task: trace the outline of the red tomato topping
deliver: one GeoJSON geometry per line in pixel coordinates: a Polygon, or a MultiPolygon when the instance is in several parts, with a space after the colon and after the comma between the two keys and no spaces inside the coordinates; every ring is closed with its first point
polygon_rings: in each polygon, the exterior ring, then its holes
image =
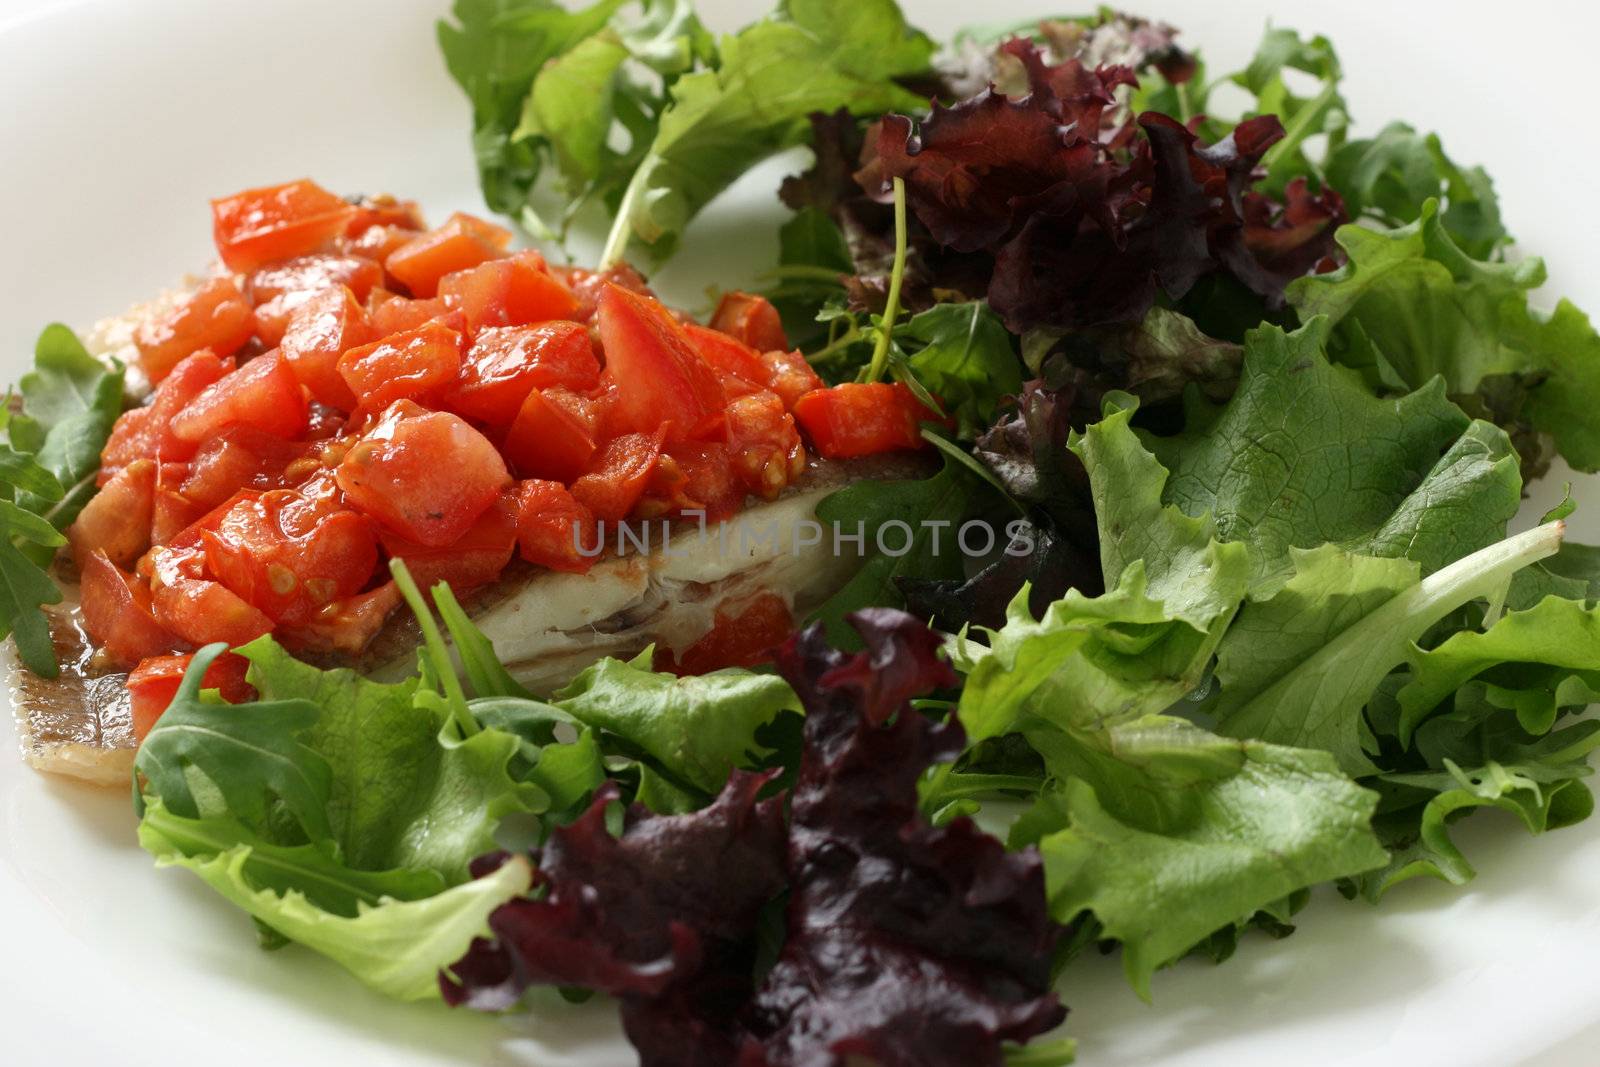
{"type": "Polygon", "coordinates": [[[276,490],[236,503],[221,519],[215,530],[201,533],[208,568],[224,585],[275,620],[305,621],[331,602],[358,592],[367,582],[378,562],[377,541],[370,521],[360,514],[308,499],[291,490],[276,490]]]}
{"type": "Polygon", "coordinates": [[[406,286],[414,297],[425,298],[434,296],[443,277],[503,255],[513,235],[503,228],[466,214],[456,213],[442,226],[413,238],[390,255],[384,265],[389,274],[406,286]]]}
{"type": "Polygon", "coordinates": [[[165,628],[191,644],[198,646],[220,641],[236,647],[272,631],[274,622],[269,617],[220,583],[204,578],[205,553],[196,547],[167,547],[154,552],[151,602],[156,620],[165,628]]]}
{"type": "Polygon", "coordinates": [[[430,547],[416,544],[394,534],[384,533],[383,546],[390,556],[403,559],[420,589],[427,590],[443,580],[458,594],[494,581],[510,560],[517,544],[517,502],[512,493],[506,493],[481,515],[469,530],[456,542],[444,547],[430,547]]]}
{"type": "Polygon", "coordinates": [[[467,354],[457,383],[447,405],[450,409],[494,426],[505,426],[515,418],[530,390],[558,387],[581,391],[593,388],[599,382],[600,368],[587,330],[577,323],[557,321],[534,326],[488,328],[478,334],[467,354]]]}
{"type": "Polygon", "coordinates": [[[768,371],[757,352],[728,334],[692,323],[684,324],[684,329],[701,357],[723,375],[731,376],[751,386],[760,387],[768,383],[768,371]]]}
{"type": "Polygon", "coordinates": [[[642,276],[630,266],[624,264],[598,271],[572,266],[550,266],[551,273],[565,284],[573,294],[578,303],[575,319],[586,324],[592,322],[595,316],[601,291],[607,284],[614,284],[640,295],[655,298],[642,276]]]}
{"type": "Polygon", "coordinates": [[[598,312],[599,330],[606,358],[606,373],[617,389],[616,425],[620,432],[648,433],[669,422],[672,439],[713,438],[721,433],[726,397],[714,369],[700,356],[683,327],[661,303],[610,284],[601,293],[598,312]]]}
{"type": "Polygon", "coordinates": [[[728,413],[731,464],[738,484],[746,491],[771,500],[805,471],[806,455],[792,416],[783,410],[783,404],[774,393],[764,392],[738,398],[730,403],[728,413]]]}
{"type": "Polygon", "coordinates": [[[338,360],[338,371],[365,411],[379,411],[401,398],[426,402],[456,380],[461,364],[462,335],[440,324],[430,323],[416,329],[390,335],[382,340],[346,351],[338,360]]]}
{"type": "Polygon", "coordinates": [[[447,275],[439,282],[438,293],[449,303],[465,313],[469,328],[474,334],[486,327],[514,326],[573,318],[578,309],[578,302],[569,289],[550,274],[542,257],[536,253],[523,252],[504,259],[491,260],[472,268],[447,275]]]}
{"type": "Polygon", "coordinates": [[[849,458],[889,451],[917,449],[927,447],[920,435],[919,422],[937,417],[922,405],[904,384],[876,383],[846,383],[808,393],[794,404],[793,414],[819,453],[828,458],[849,458]]]}
{"type": "Polygon", "coordinates": [[[276,186],[253,189],[212,201],[214,239],[221,258],[232,271],[249,271],[266,263],[316,251],[344,231],[357,212],[357,207],[305,179],[276,186]]]}
{"type": "Polygon", "coordinates": [[[234,424],[248,425],[282,438],[292,439],[304,433],[308,422],[307,403],[301,385],[281,353],[274,351],[251,361],[209,386],[172,419],[171,432],[181,440],[197,443],[234,424]]]}
{"type": "Polygon", "coordinates": [[[789,349],[789,345],[777,310],[765,297],[732,290],[722,297],[711,319],[710,327],[737,339],[758,352],[789,349]]]}
{"type": "Polygon", "coordinates": [[[571,482],[583,473],[596,448],[591,421],[581,413],[585,400],[564,390],[553,389],[548,394],[534,388],[527,395],[504,441],[503,452],[519,474],[533,478],[571,482]]]}
{"type": "Polygon", "coordinates": [[[281,351],[295,375],[317,402],[348,412],[356,407],[356,398],[337,369],[339,357],[350,349],[369,343],[376,335],[364,309],[349,288],[340,287],[317,293],[297,309],[282,338],[281,351]]]}
{"type": "Polygon", "coordinates": [[[746,495],[744,489],[735,484],[727,445],[717,442],[685,442],[674,445],[670,451],[660,456],[650,478],[644,497],[635,509],[636,513],[649,517],[689,510],[703,512],[707,521],[720,521],[736,511],[746,495]]]}
{"type": "Polygon", "coordinates": [[[795,627],[792,611],[782,597],[771,593],[759,595],[747,603],[730,608],[718,607],[712,628],[678,657],[663,648],[656,653],[654,668],[682,675],[697,675],[731,667],[753,667],[771,661],[773,650],[790,636],[795,627]]]}
{"type": "Polygon", "coordinates": [[[574,481],[571,487],[572,495],[598,519],[613,522],[619,521],[630,514],[646,490],[662,449],[664,434],[658,430],[655,434],[628,434],[610,440],[592,459],[588,471],[574,481]]]}
{"type": "Polygon", "coordinates": [[[375,286],[383,280],[383,270],[377,261],[363,257],[321,254],[301,257],[259,269],[250,277],[249,288],[255,304],[256,335],[267,347],[278,346],[296,311],[317,296],[340,286],[350,289],[357,301],[364,301],[375,286]]]}
{"type": "Polygon", "coordinates": [[[158,387],[150,404],[146,407],[132,409],[119,417],[102,452],[102,475],[140,458],[168,460],[186,460],[195,454],[196,443],[177,437],[170,425],[204,390],[235,369],[233,359],[220,359],[209,350],[204,349],[181,361],[158,387]]]}
{"type": "Polygon", "coordinates": [[[185,642],[159,624],[152,612],[151,595],[145,584],[115,565],[102,552],[88,555],[80,566],[80,589],[83,623],[86,634],[118,665],[131,666],[146,657],[166,653],[182,647],[185,642]]]}
{"type": "Polygon", "coordinates": [[[522,557],[530,562],[556,570],[583,573],[591,568],[598,554],[599,537],[594,514],[565,487],[555,481],[531,480],[522,483],[518,488],[517,534],[522,557]]]}
{"type": "MultiPolygon", "coordinates": [[[[131,700],[133,731],[137,742],[141,743],[167,709],[177,692],[193,658],[192,654],[148,657],[142,660],[129,675],[126,684],[131,700]]],[[[255,699],[256,691],[246,681],[249,660],[230,653],[224,653],[209,664],[201,681],[201,690],[216,690],[227,703],[241,703],[255,699]]]]}
{"type": "Polygon", "coordinates": [[[255,328],[254,314],[249,304],[230,278],[220,277],[203,283],[174,307],[143,322],[134,336],[140,364],[151,383],[161,383],[180,361],[201,349],[207,349],[224,358],[238,351],[251,337],[255,328]]]}
{"type": "Polygon", "coordinates": [[[350,237],[360,236],[373,226],[390,226],[415,232],[427,228],[421,211],[416,201],[401,201],[392,196],[381,195],[364,197],[355,205],[356,210],[345,227],[344,234],[350,237]]]}
{"type": "Polygon", "coordinates": [[[767,387],[781,398],[786,409],[792,410],[796,402],[807,393],[824,387],[824,383],[802,354],[797,351],[772,350],[764,353],[759,357],[766,370],[766,375],[763,380],[767,387]]]}
{"type": "Polygon", "coordinates": [[[370,591],[337,601],[325,607],[309,622],[284,624],[276,634],[292,649],[310,649],[339,652],[352,656],[361,654],[381,628],[388,617],[402,602],[401,594],[392,580],[370,591]]]}
{"type": "Polygon", "coordinates": [[[155,460],[140,459],[124,467],[85,505],[68,533],[72,553],[80,568],[91,553],[100,552],[120,567],[130,567],[149,546],[158,466],[155,460]]]}
{"type": "Polygon", "coordinates": [[[454,414],[430,412],[401,400],[390,408],[372,431],[350,449],[337,469],[337,483],[354,505],[394,533],[426,547],[444,547],[462,538],[511,480],[501,455],[483,435],[454,414]]]}
{"type": "Polygon", "coordinates": [[[310,471],[305,468],[316,463],[308,455],[314,446],[288,441],[247,425],[233,425],[205,442],[188,467],[188,472],[176,489],[186,498],[203,509],[215,507],[243,489],[262,490],[284,488],[310,471]]]}

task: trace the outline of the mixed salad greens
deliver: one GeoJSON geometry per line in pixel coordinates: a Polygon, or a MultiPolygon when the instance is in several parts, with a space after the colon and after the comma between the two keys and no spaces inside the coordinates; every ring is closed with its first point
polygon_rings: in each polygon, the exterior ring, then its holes
{"type": "MultiPolygon", "coordinates": [[[[1224,960],[1251,928],[1282,935],[1318,884],[1375,901],[1410,877],[1472,878],[1450,828],[1475,807],[1503,808],[1538,833],[1591,815],[1588,762],[1600,724],[1576,715],[1600,694],[1600,549],[1563,542],[1568,502],[1530,531],[1507,534],[1525,487],[1559,456],[1575,470],[1600,469],[1600,335],[1570,302],[1538,311],[1539,260],[1513,257],[1490,179],[1403,123],[1355,138],[1331,44],[1273,28],[1246,69],[1216,77],[1162,25],[1109,12],[929,40],[888,0],[792,0],[734,35],[711,35],[685,0],[603,1],[575,12],[548,0],[458,0],[439,42],[474,111],[473,143],[487,203],[547,240],[582,226],[592,205],[613,219],[604,259],[669,256],[699,210],[761,159],[808,144],[815,163],[778,190],[789,209],[767,293],[825,380],[901,380],[950,417],[925,433],[943,468],[927,479],[841,489],[818,510],[825,523],[915,526],[908,552],[876,555],[763,670],[658,675],[649,657],[600,661],[546,700],[515,683],[445,585],[425,594],[394,568],[426,639],[415,676],[394,685],[298,662],[268,636],[241,648],[258,701],[230,707],[202,688],[207,648],[138,753],[134,787],[142,843],[162,865],[185,866],[253,917],[265,944],[303,943],[388,995],[505,1010],[534,985],[613,994],[644,1065],[1067,1063],[1073,1042],[1048,1035],[1065,1018],[1053,982],[1089,946],[1116,948],[1137,994],[1151,998],[1155,971],[1191,953],[1224,960]],[[1034,550],[964,559],[937,531],[974,521],[1034,550]],[[1210,110],[1224,86],[1249,102],[1237,119],[1210,110]]],[[[30,667],[52,660],[38,607],[55,593],[39,566],[91,479],[121,384],[59,332],[47,333],[0,452],[3,618],[30,667]]]]}

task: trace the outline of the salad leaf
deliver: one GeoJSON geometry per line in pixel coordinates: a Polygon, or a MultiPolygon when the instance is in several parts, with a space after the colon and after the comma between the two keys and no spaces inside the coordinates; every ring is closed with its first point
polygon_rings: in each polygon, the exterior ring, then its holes
{"type": "Polygon", "coordinates": [[[1021,366],[1005,328],[983,303],[975,302],[939,304],[916,315],[895,329],[894,341],[903,346],[909,341],[921,346],[909,356],[908,366],[917,379],[942,402],[946,411],[958,420],[958,436],[969,439],[991,424],[1003,398],[1019,393],[1022,387],[1021,366]]]}

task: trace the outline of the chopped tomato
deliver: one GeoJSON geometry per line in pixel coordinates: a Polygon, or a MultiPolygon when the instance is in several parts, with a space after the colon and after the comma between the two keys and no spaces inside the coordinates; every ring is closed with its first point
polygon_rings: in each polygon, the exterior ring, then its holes
{"type": "Polygon", "coordinates": [[[522,483],[518,488],[517,532],[522,557],[530,562],[556,570],[578,573],[588,572],[598,554],[599,535],[594,514],[565,487],[555,481],[531,480],[522,483]]]}
{"type": "Polygon", "coordinates": [[[689,322],[684,328],[700,356],[720,373],[733,377],[753,386],[764,386],[768,379],[768,370],[755,350],[727,334],[689,322]]]}
{"type": "Polygon", "coordinates": [[[850,458],[889,451],[919,449],[927,446],[920,434],[919,422],[936,418],[903,383],[846,383],[808,393],[794,404],[793,414],[819,453],[828,458],[850,458]]]}
{"type": "Polygon", "coordinates": [[[394,581],[389,581],[372,590],[339,600],[326,606],[307,622],[285,624],[276,633],[289,648],[340,652],[350,656],[360,655],[381,629],[389,616],[403,600],[394,581]]]}
{"type": "Polygon", "coordinates": [[[444,547],[462,538],[511,480],[501,455],[485,437],[455,414],[427,411],[401,400],[391,407],[373,429],[347,453],[337,469],[337,483],[356,507],[379,521],[387,529],[411,541],[430,547],[444,547]]]}
{"type": "Polygon", "coordinates": [[[507,258],[490,260],[472,268],[447,275],[439,283],[438,292],[445,300],[465,313],[470,331],[475,334],[482,328],[512,326],[572,319],[578,309],[577,300],[566,286],[550,274],[542,257],[536,253],[524,252],[507,258]]]}
{"type": "Polygon", "coordinates": [[[504,441],[503,450],[507,458],[520,475],[569,483],[583,473],[596,448],[591,423],[575,410],[584,399],[564,390],[554,389],[548,394],[534,388],[528,394],[504,441]],[[564,399],[552,399],[553,394],[564,394],[564,399]]]}
{"type": "Polygon", "coordinates": [[[275,490],[238,503],[224,515],[215,530],[202,533],[208,568],[223,584],[275,620],[306,620],[331,602],[358,592],[367,582],[378,562],[377,541],[371,522],[365,516],[306,498],[291,490],[275,490]]]}
{"type": "Polygon", "coordinates": [[[196,454],[179,489],[185,497],[204,508],[214,507],[243,489],[262,490],[284,488],[310,471],[304,468],[315,462],[310,455],[314,446],[288,441],[247,425],[235,425],[226,428],[205,443],[196,454]]]}
{"type": "Polygon", "coordinates": [[[426,298],[434,296],[443,277],[504,255],[512,236],[511,231],[463,213],[456,213],[442,226],[413,238],[390,255],[384,265],[389,274],[406,286],[413,297],[426,298]]]}
{"type": "Polygon", "coordinates": [[[316,401],[348,413],[356,407],[356,398],[337,369],[339,357],[350,349],[370,343],[376,335],[364,309],[350,289],[343,286],[318,293],[297,309],[282,338],[281,351],[296,377],[316,401]]]}
{"type": "MultiPolygon", "coordinates": [[[[417,229],[393,225],[371,225],[356,236],[349,236],[340,241],[339,247],[349,254],[373,260],[382,265],[395,252],[417,236],[417,229]]],[[[384,271],[385,280],[390,279],[388,272],[384,271]]]]}
{"type": "Polygon", "coordinates": [[[804,395],[814,390],[824,388],[824,383],[802,354],[797,351],[780,350],[766,351],[759,357],[767,372],[763,380],[767,387],[781,398],[786,409],[792,410],[796,402],[804,395]]]}
{"type": "Polygon", "coordinates": [[[601,292],[606,285],[614,284],[635,293],[654,299],[654,295],[640,274],[630,266],[622,264],[599,271],[579,267],[553,265],[549,268],[552,274],[563,282],[574,295],[578,306],[573,318],[587,325],[594,320],[601,292]]]}
{"type": "Polygon", "coordinates": [[[765,297],[733,290],[722,297],[711,319],[710,327],[737,339],[758,352],[789,349],[778,311],[765,297]]]}
{"type": "Polygon", "coordinates": [[[158,387],[149,405],[125,412],[118,419],[102,452],[102,472],[111,471],[141,458],[187,461],[195,453],[196,443],[175,436],[171,428],[172,420],[182,412],[208,387],[220,380],[236,367],[232,358],[220,359],[209,350],[204,349],[181,361],[158,387]]]}
{"type": "Polygon", "coordinates": [[[223,261],[232,271],[249,271],[267,263],[316,251],[342,233],[357,213],[357,207],[306,179],[275,186],[252,189],[212,201],[214,240],[223,261]]]}
{"type": "Polygon", "coordinates": [[[494,426],[505,426],[515,419],[530,389],[547,389],[558,386],[580,391],[594,387],[599,382],[600,368],[587,330],[576,322],[555,321],[539,325],[487,328],[478,333],[463,362],[459,379],[446,406],[459,413],[494,426]]]}
{"type": "Polygon", "coordinates": [[[102,552],[114,563],[122,567],[131,566],[149,546],[158,466],[156,460],[142,459],[123,467],[84,507],[67,533],[72,553],[80,568],[91,553],[102,552]]]}
{"type": "Polygon", "coordinates": [[[173,308],[160,312],[140,325],[135,335],[140,365],[151,382],[160,384],[180,361],[202,349],[208,349],[221,358],[230,356],[250,340],[255,328],[254,314],[249,304],[230,278],[218,277],[203,283],[173,308]]]}
{"type": "Polygon", "coordinates": [[[209,509],[207,505],[190,499],[177,488],[169,485],[159,485],[155,491],[150,540],[153,546],[168,545],[185,530],[189,528],[205,515],[209,509]]]}
{"type": "Polygon", "coordinates": [[[616,424],[621,432],[648,433],[669,422],[669,434],[675,439],[711,438],[721,432],[726,397],[715,371],[699,354],[682,326],[659,302],[610,284],[601,293],[598,314],[599,329],[606,360],[606,373],[617,388],[616,424]]]}
{"type": "Polygon", "coordinates": [[[774,393],[764,391],[732,400],[728,408],[729,442],[732,468],[737,482],[744,490],[772,500],[788,485],[803,474],[806,461],[805,451],[792,416],[783,410],[783,404],[774,393]]]}
{"type": "Polygon", "coordinates": [[[462,335],[438,323],[430,323],[414,330],[393,334],[379,341],[346,351],[338,360],[338,371],[365,411],[379,411],[401,398],[427,402],[456,380],[461,365],[462,335]]]}
{"type": "Polygon", "coordinates": [[[576,500],[590,510],[597,519],[614,522],[627,517],[646,490],[662,449],[664,434],[658,430],[655,434],[627,434],[608,441],[591,460],[588,470],[573,482],[571,491],[576,500]]]}
{"type": "MultiPolygon", "coordinates": [[[[131,709],[135,739],[140,744],[171,704],[193,659],[192,653],[151,657],[141,660],[128,677],[126,686],[131,698],[131,709]]],[[[245,681],[250,661],[231,653],[225,653],[211,662],[201,680],[201,690],[217,690],[222,699],[230,703],[241,703],[255,699],[256,691],[245,681]]]]}
{"type": "Polygon", "coordinates": [[[281,352],[275,351],[254,359],[206,388],[183,410],[172,419],[171,432],[180,439],[197,444],[228,426],[239,424],[253,426],[267,433],[287,439],[298,437],[307,429],[308,409],[303,389],[281,352]]]}
{"type": "Polygon", "coordinates": [[[402,201],[390,195],[366,196],[354,205],[356,209],[343,231],[345,236],[358,237],[374,226],[390,226],[412,231],[420,231],[427,228],[420,209],[416,201],[402,201]]]}
{"type": "Polygon", "coordinates": [[[153,574],[150,598],[156,620],[165,628],[191,644],[198,646],[221,641],[235,648],[273,630],[273,622],[269,617],[220,583],[204,577],[205,553],[196,546],[161,548],[153,553],[153,574]]]}
{"type": "Polygon", "coordinates": [[[384,278],[379,262],[358,256],[318,254],[299,257],[259,269],[250,276],[249,289],[255,304],[256,336],[268,347],[279,346],[297,309],[319,295],[342,286],[350,290],[356,301],[363,301],[384,278]]]}
{"type": "Polygon", "coordinates": [[[711,629],[678,657],[663,649],[658,649],[654,664],[655,669],[682,675],[697,675],[731,667],[753,667],[771,661],[773,651],[787,639],[795,628],[793,613],[782,597],[768,592],[730,609],[719,606],[711,629]]]}
{"type": "Polygon", "coordinates": [[[368,312],[373,329],[373,336],[380,338],[389,334],[414,329],[450,314],[451,310],[442,298],[415,300],[375,291],[368,303],[368,312]]]}
{"type": "Polygon", "coordinates": [[[720,521],[734,512],[745,496],[744,489],[735,484],[727,445],[719,442],[687,442],[677,444],[659,457],[643,498],[635,510],[646,518],[692,510],[704,513],[706,521],[720,521]]]}
{"type": "Polygon", "coordinates": [[[510,493],[504,495],[485,511],[461,539],[445,547],[430,547],[416,544],[394,534],[386,533],[382,537],[383,546],[390,556],[403,559],[420,589],[427,590],[443,580],[458,594],[494,581],[509,562],[517,544],[517,502],[510,493]]]}
{"type": "Polygon", "coordinates": [[[103,552],[95,552],[84,558],[80,572],[81,608],[84,628],[89,637],[120,666],[131,666],[146,657],[167,653],[184,646],[183,641],[158,623],[152,611],[151,595],[144,582],[127,573],[109,560],[103,552]]]}

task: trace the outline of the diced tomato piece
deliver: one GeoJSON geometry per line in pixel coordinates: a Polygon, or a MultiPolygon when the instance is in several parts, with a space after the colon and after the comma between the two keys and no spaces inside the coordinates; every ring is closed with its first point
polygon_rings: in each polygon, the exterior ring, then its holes
{"type": "Polygon", "coordinates": [[[734,399],[728,406],[729,440],[731,463],[736,481],[744,490],[771,500],[805,471],[806,454],[792,416],[784,411],[782,401],[773,393],[765,391],[734,399]]]}
{"type": "Polygon", "coordinates": [[[370,343],[376,335],[364,309],[350,289],[342,287],[319,292],[298,308],[282,338],[281,352],[297,378],[318,402],[346,412],[354,409],[357,400],[337,368],[339,357],[349,350],[370,343]]]}
{"type": "Polygon", "coordinates": [[[384,533],[382,543],[389,555],[404,560],[419,588],[427,591],[440,581],[447,582],[457,594],[493,582],[501,574],[515,550],[517,541],[517,500],[508,492],[486,510],[462,538],[448,546],[430,547],[416,544],[394,534],[384,533]]]}
{"type": "Polygon", "coordinates": [[[654,665],[656,670],[683,675],[697,675],[732,667],[753,667],[772,661],[773,651],[791,635],[795,628],[792,610],[781,596],[767,592],[746,603],[730,607],[718,606],[711,629],[678,657],[664,649],[658,649],[654,665]]]}
{"type": "Polygon", "coordinates": [[[220,521],[216,529],[202,534],[208,568],[224,585],[275,620],[305,621],[334,601],[355,594],[366,584],[378,562],[377,540],[371,522],[363,515],[308,499],[291,490],[275,490],[236,504],[220,521]]]}
{"type": "Polygon", "coordinates": [[[218,277],[203,283],[174,307],[143,322],[135,334],[141,368],[152,383],[161,383],[180,361],[202,349],[208,349],[221,358],[230,356],[250,340],[255,328],[254,314],[249,303],[230,278],[218,277]]]}
{"type": "Polygon", "coordinates": [[[735,483],[727,445],[719,442],[685,442],[674,445],[659,457],[644,496],[634,511],[647,517],[690,511],[701,511],[708,522],[720,521],[736,511],[745,496],[745,490],[735,483]]]}
{"type": "Polygon", "coordinates": [[[205,515],[209,509],[206,504],[192,500],[176,488],[162,485],[156,489],[155,494],[150,539],[152,546],[168,545],[185,530],[191,527],[205,515]]]}
{"type": "Polygon", "coordinates": [[[662,449],[664,433],[658,430],[655,434],[629,434],[609,440],[592,459],[588,471],[574,481],[571,488],[572,495],[599,519],[614,522],[627,517],[646,490],[662,449]]]}
{"type": "Polygon", "coordinates": [[[697,351],[705,361],[722,374],[731,376],[753,386],[765,386],[769,376],[767,368],[756,351],[729,335],[694,323],[687,323],[684,328],[697,351]]]}
{"type": "Polygon", "coordinates": [[[316,463],[311,457],[313,445],[288,441],[247,425],[235,425],[226,428],[205,443],[196,454],[178,491],[204,510],[214,507],[243,489],[263,490],[285,488],[311,471],[303,469],[316,463]]]}
{"type": "Polygon", "coordinates": [[[381,338],[390,334],[417,328],[450,314],[451,310],[442,298],[415,300],[389,294],[384,296],[375,291],[374,296],[368,303],[368,312],[375,338],[381,338]]]}
{"type": "Polygon", "coordinates": [[[342,233],[357,213],[357,207],[306,179],[275,186],[252,189],[212,201],[214,241],[224,263],[233,271],[250,271],[267,263],[316,251],[342,233]]]}
{"type": "Polygon", "coordinates": [[[185,410],[205,390],[235,369],[233,359],[220,359],[209,350],[202,350],[181,361],[158,387],[149,405],[126,412],[119,417],[102,452],[102,469],[111,471],[141,458],[182,461],[194,456],[196,443],[175,436],[171,428],[172,420],[185,410]]]}
{"type": "Polygon", "coordinates": [[[390,226],[416,232],[427,228],[419,206],[415,201],[401,201],[390,195],[366,196],[354,205],[356,209],[344,230],[345,237],[358,237],[374,226],[390,226]]]}
{"type": "Polygon", "coordinates": [[[463,213],[456,213],[442,226],[413,238],[390,255],[384,265],[389,274],[406,286],[414,297],[425,298],[434,296],[443,277],[503,255],[512,238],[511,231],[463,213]]]}
{"type": "MultiPolygon", "coordinates": [[[[193,659],[192,654],[150,657],[142,660],[128,676],[126,687],[130,694],[134,736],[140,744],[171,704],[193,659]]],[[[217,690],[222,699],[230,703],[242,703],[255,699],[256,692],[246,679],[249,661],[231,653],[225,653],[211,662],[201,680],[201,690],[217,690]]]]}
{"type": "Polygon", "coordinates": [[[365,411],[379,411],[400,398],[427,402],[455,381],[460,370],[463,339],[461,334],[438,323],[431,323],[345,352],[338,360],[338,371],[365,411]]]}
{"type": "Polygon", "coordinates": [[[389,616],[402,603],[402,597],[394,581],[389,581],[376,588],[329,604],[308,622],[283,625],[275,634],[286,646],[295,649],[333,651],[355,656],[361,654],[381,629],[389,616]]]}
{"type": "Polygon", "coordinates": [[[171,431],[179,439],[197,444],[228,426],[239,424],[253,426],[267,433],[288,439],[300,436],[307,429],[308,411],[304,390],[281,352],[274,351],[253,360],[209,386],[172,420],[171,431]]]}
{"type": "Polygon", "coordinates": [[[522,483],[518,489],[517,533],[522,557],[527,561],[556,570],[577,573],[588,572],[597,558],[599,537],[594,514],[565,487],[555,481],[531,480],[522,483]]]}
{"type": "MultiPolygon", "coordinates": [[[[347,237],[341,240],[339,245],[342,250],[351,255],[364,257],[382,264],[399,249],[417,236],[417,229],[393,225],[378,224],[369,226],[357,235],[347,237]]],[[[387,281],[391,277],[384,270],[384,276],[387,281]]]]}
{"type": "Polygon", "coordinates": [[[733,290],[723,295],[710,322],[711,328],[734,337],[758,352],[789,349],[789,345],[777,310],[765,297],[733,290]]]}
{"type": "Polygon", "coordinates": [[[80,573],[81,607],[84,629],[93,642],[120,666],[130,667],[146,657],[168,653],[184,647],[182,639],[158,623],[152,611],[151,594],[146,584],[115,565],[102,553],[91,553],[82,563],[80,573]]]}
{"type": "Polygon", "coordinates": [[[158,462],[145,458],[124,466],[85,506],[68,531],[71,550],[80,567],[91,553],[102,552],[119,567],[130,567],[149,546],[158,462]]]}
{"type": "Polygon", "coordinates": [[[438,293],[452,306],[464,311],[470,332],[475,334],[482,328],[525,325],[556,320],[571,320],[578,310],[578,303],[566,286],[550,274],[542,257],[532,252],[523,252],[507,258],[490,260],[472,268],[447,275],[439,282],[438,293]]]}
{"type": "Polygon", "coordinates": [[[162,548],[154,551],[151,602],[156,620],[169,631],[193,645],[199,646],[218,641],[236,647],[272,631],[273,623],[269,617],[220,583],[204,577],[205,553],[196,546],[162,548]]]}
{"type": "Polygon", "coordinates": [[[640,274],[630,266],[622,264],[599,271],[573,266],[550,265],[551,273],[565,284],[573,294],[579,305],[573,318],[585,324],[591,323],[595,316],[601,291],[608,284],[614,284],[633,292],[653,299],[654,295],[640,274]]]}
{"type": "Polygon", "coordinates": [[[342,286],[350,290],[356,301],[364,301],[373,288],[383,281],[383,271],[379,263],[372,259],[347,255],[318,254],[300,257],[262,268],[251,275],[249,286],[255,305],[256,336],[268,347],[279,346],[296,311],[317,296],[342,286]]]}
{"type": "MultiPolygon", "coordinates": [[[[554,402],[543,392],[535,388],[529,392],[504,441],[503,451],[515,469],[524,476],[568,483],[583,474],[596,448],[591,424],[573,411],[572,405],[554,402]]],[[[569,393],[568,398],[581,403],[582,398],[569,393]]]]}
{"type": "Polygon", "coordinates": [[[699,355],[681,324],[660,303],[611,284],[601,292],[598,314],[599,329],[606,360],[606,372],[617,387],[617,417],[619,430],[647,434],[669,422],[672,439],[694,439],[714,436],[721,431],[725,394],[714,369],[699,355]]]}
{"type": "Polygon", "coordinates": [[[802,354],[797,351],[772,350],[761,354],[760,359],[766,369],[765,385],[781,398],[786,409],[792,410],[799,398],[814,390],[824,388],[824,383],[802,354]]]}
{"type": "Polygon", "coordinates": [[[504,462],[492,443],[458,416],[443,412],[428,412],[402,400],[391,407],[373,429],[347,453],[337,469],[337,482],[353,504],[392,532],[426,547],[444,547],[462,538],[511,480],[504,462]]]}
{"type": "Polygon", "coordinates": [[[532,326],[486,328],[478,333],[462,365],[460,376],[447,405],[451,410],[494,426],[505,426],[515,418],[530,390],[560,387],[578,391],[591,389],[599,382],[600,368],[587,329],[574,322],[558,321],[532,326]]]}
{"type": "Polygon", "coordinates": [[[904,384],[878,383],[845,383],[808,393],[795,403],[792,413],[819,453],[828,458],[850,458],[889,451],[918,449],[928,447],[920,435],[919,422],[936,418],[904,384]]]}

